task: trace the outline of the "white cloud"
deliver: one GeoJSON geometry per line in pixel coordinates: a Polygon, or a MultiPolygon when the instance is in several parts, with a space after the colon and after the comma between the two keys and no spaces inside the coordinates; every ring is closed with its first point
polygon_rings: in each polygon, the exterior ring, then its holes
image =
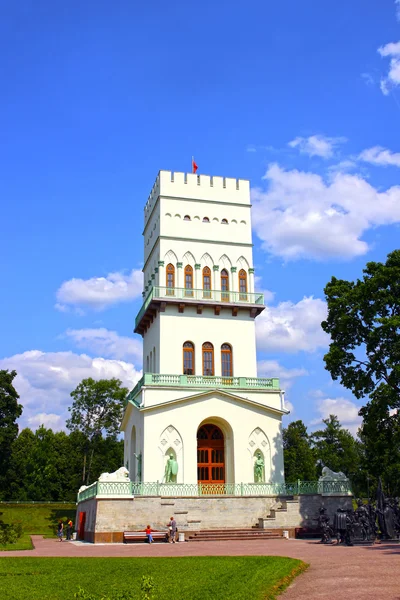
{"type": "Polygon", "coordinates": [[[44,427],[52,429],[54,431],[59,431],[65,429],[65,420],[59,415],[52,413],[39,413],[32,416],[27,419],[27,425],[34,431],[43,425],[44,427]]]}
{"type": "Polygon", "coordinates": [[[37,350],[33,350],[5,358],[0,360],[0,369],[15,369],[18,374],[14,382],[15,387],[20,395],[20,401],[24,408],[20,423],[21,427],[42,424],[53,424],[58,429],[63,429],[66,419],[70,416],[67,409],[72,403],[70,393],[82,379],[90,377],[95,379],[110,378],[119,378],[127,388],[132,389],[141,376],[141,372],[137,371],[132,364],[122,361],[99,358],[92,358],[84,354],[79,355],[71,352],[44,352],[37,350]]]}
{"type": "Polygon", "coordinates": [[[395,43],[389,43],[378,49],[378,53],[385,58],[390,58],[389,70],[387,76],[381,79],[381,85],[380,83],[381,90],[384,95],[388,95],[392,87],[397,87],[400,83],[400,41],[395,43]]]}
{"type": "Polygon", "coordinates": [[[366,85],[371,86],[375,84],[375,80],[374,76],[371,73],[365,72],[361,74],[361,76],[362,78],[366,84],[366,85]]]}
{"type": "Polygon", "coordinates": [[[336,147],[340,144],[346,142],[346,138],[340,137],[326,137],[322,135],[314,135],[306,138],[304,137],[297,137],[288,143],[289,146],[293,148],[298,148],[301,153],[311,156],[318,156],[324,158],[331,158],[333,155],[336,147]]]}
{"type": "Polygon", "coordinates": [[[346,160],[343,160],[338,163],[330,165],[328,168],[329,173],[334,176],[335,175],[339,173],[346,173],[354,170],[358,168],[358,164],[353,160],[349,159],[344,159],[346,160]]]}
{"type": "Polygon", "coordinates": [[[268,182],[267,192],[256,188],[252,190],[253,207],[253,226],[256,233],[263,243],[262,248],[274,255],[281,256],[288,260],[303,258],[325,259],[334,258],[351,258],[365,254],[369,248],[367,243],[360,238],[371,227],[400,223],[400,186],[394,186],[381,193],[361,176],[356,174],[336,173],[328,183],[318,174],[295,170],[288,171],[275,164],[270,164],[264,178],[268,182]]]}
{"type": "Polygon", "coordinates": [[[326,398],[318,400],[316,407],[319,417],[310,422],[310,426],[320,425],[323,419],[329,418],[329,415],[336,415],[342,426],[350,431],[354,435],[356,435],[362,421],[361,417],[358,415],[359,407],[354,403],[347,399],[342,397],[336,398],[326,398]]]}
{"type": "Polygon", "coordinates": [[[122,359],[128,359],[132,360],[137,364],[142,362],[142,344],[139,340],[128,337],[118,335],[116,331],[111,331],[105,328],[94,328],[92,329],[80,329],[78,330],[70,329],[66,331],[66,336],[73,340],[78,347],[86,349],[92,352],[109,358],[122,359]]]}
{"type": "Polygon", "coordinates": [[[359,160],[380,166],[395,166],[400,167],[400,153],[395,153],[391,151],[380,146],[375,146],[370,148],[369,148],[360,153],[359,160]]]}
{"type": "Polygon", "coordinates": [[[86,280],[73,278],[73,279],[63,282],[56,294],[57,300],[55,307],[59,310],[66,311],[68,306],[85,306],[99,310],[101,310],[111,305],[132,300],[140,296],[142,291],[142,271],[133,269],[131,273],[125,274],[118,272],[108,274],[107,277],[94,277],[86,280]]]}
{"type": "Polygon", "coordinates": [[[307,369],[301,368],[287,368],[283,366],[276,360],[262,360],[257,363],[257,371],[259,377],[278,377],[280,380],[280,384],[281,388],[287,390],[292,384],[294,379],[300,377],[308,375],[307,369]]]}
{"type": "Polygon", "coordinates": [[[256,321],[257,344],[259,349],[265,351],[279,351],[293,353],[300,351],[312,352],[320,348],[325,348],[329,343],[329,338],[320,325],[327,315],[327,307],[325,302],[320,299],[309,297],[305,297],[296,304],[292,302],[282,302],[275,306],[267,306],[256,321]]]}

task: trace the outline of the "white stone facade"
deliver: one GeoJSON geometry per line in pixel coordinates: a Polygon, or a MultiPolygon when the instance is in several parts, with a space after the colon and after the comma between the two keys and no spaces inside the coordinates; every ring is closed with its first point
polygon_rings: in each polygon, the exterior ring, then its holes
{"type": "Polygon", "coordinates": [[[256,453],[260,452],[264,460],[265,482],[278,483],[284,481],[281,418],[286,412],[278,380],[257,379],[255,332],[255,318],[264,309],[262,295],[254,291],[249,181],[160,171],[145,208],[144,247],[144,304],[136,319],[135,330],[143,336],[143,360],[144,380],[131,393],[122,424],[125,438],[125,461],[133,481],[153,482],[163,480],[166,461],[171,453],[178,464],[177,483],[197,483],[199,479],[198,431],[204,425],[216,426],[223,439],[218,460],[210,457],[209,481],[217,480],[226,483],[254,482],[254,464],[256,453]],[[184,343],[191,344],[191,350],[184,354],[184,343]]]}

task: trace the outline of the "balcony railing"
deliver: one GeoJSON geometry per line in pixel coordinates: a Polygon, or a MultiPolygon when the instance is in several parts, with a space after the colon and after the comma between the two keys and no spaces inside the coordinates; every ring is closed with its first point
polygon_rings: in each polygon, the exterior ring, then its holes
{"type": "Polygon", "coordinates": [[[127,401],[135,399],[141,388],[146,385],[159,386],[201,387],[211,388],[252,389],[267,389],[280,390],[279,378],[264,378],[242,377],[207,376],[195,375],[185,375],[145,373],[127,397],[127,401]]]}
{"type": "Polygon", "coordinates": [[[78,502],[98,496],[120,497],[141,496],[183,497],[198,496],[221,496],[225,495],[236,496],[284,496],[303,495],[324,494],[351,495],[351,481],[298,481],[294,483],[253,483],[195,484],[151,482],[133,482],[128,480],[124,482],[97,482],[78,493],[78,502]]]}
{"type": "Polygon", "coordinates": [[[172,300],[201,301],[201,303],[223,303],[251,305],[264,305],[264,295],[261,293],[252,293],[235,291],[213,290],[200,289],[180,288],[160,286],[156,286],[151,288],[135,320],[135,328],[137,327],[146,311],[147,307],[153,299],[159,298],[172,300]]]}

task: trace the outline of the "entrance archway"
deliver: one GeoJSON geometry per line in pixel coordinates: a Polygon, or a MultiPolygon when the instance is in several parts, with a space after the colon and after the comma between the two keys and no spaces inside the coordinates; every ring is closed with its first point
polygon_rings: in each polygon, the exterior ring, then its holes
{"type": "Polygon", "coordinates": [[[213,483],[218,484],[225,483],[225,453],[224,434],[218,426],[206,423],[200,427],[197,433],[197,461],[198,483],[213,483]]]}

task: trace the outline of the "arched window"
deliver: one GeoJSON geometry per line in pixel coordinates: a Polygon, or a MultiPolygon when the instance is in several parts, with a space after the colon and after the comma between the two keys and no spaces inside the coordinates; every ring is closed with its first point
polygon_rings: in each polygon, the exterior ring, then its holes
{"type": "Polygon", "coordinates": [[[221,272],[221,300],[224,301],[229,301],[229,275],[227,270],[224,268],[221,272]]]}
{"type": "Polygon", "coordinates": [[[239,272],[239,296],[240,300],[245,301],[247,301],[247,274],[245,270],[241,269],[239,272]]]}
{"type": "Polygon", "coordinates": [[[193,297],[193,268],[189,265],[187,265],[184,270],[185,276],[185,296],[193,297]]]}
{"type": "Polygon", "coordinates": [[[206,298],[211,298],[211,271],[209,267],[204,267],[203,272],[203,297],[206,298]]]}
{"type": "Polygon", "coordinates": [[[203,220],[204,223],[209,223],[210,221],[208,217],[204,217],[203,220]]]}
{"type": "Polygon", "coordinates": [[[221,347],[221,358],[222,370],[221,368],[222,377],[232,377],[233,373],[232,356],[232,347],[228,344],[224,343],[221,347]]]}
{"type": "Polygon", "coordinates": [[[185,342],[183,345],[183,373],[186,375],[195,375],[194,358],[194,347],[193,343],[189,342],[185,342]]]}
{"type": "Polygon", "coordinates": [[[167,265],[166,270],[166,279],[167,295],[174,295],[175,281],[175,269],[174,267],[171,263],[167,265]]]}
{"type": "Polygon", "coordinates": [[[225,218],[221,220],[221,224],[228,224],[228,220],[225,218]]]}
{"type": "Polygon", "coordinates": [[[183,220],[187,221],[191,221],[191,219],[189,215],[185,215],[183,220]]]}
{"type": "Polygon", "coordinates": [[[205,342],[202,347],[203,369],[203,376],[214,376],[214,349],[212,344],[208,342],[205,342]]]}

